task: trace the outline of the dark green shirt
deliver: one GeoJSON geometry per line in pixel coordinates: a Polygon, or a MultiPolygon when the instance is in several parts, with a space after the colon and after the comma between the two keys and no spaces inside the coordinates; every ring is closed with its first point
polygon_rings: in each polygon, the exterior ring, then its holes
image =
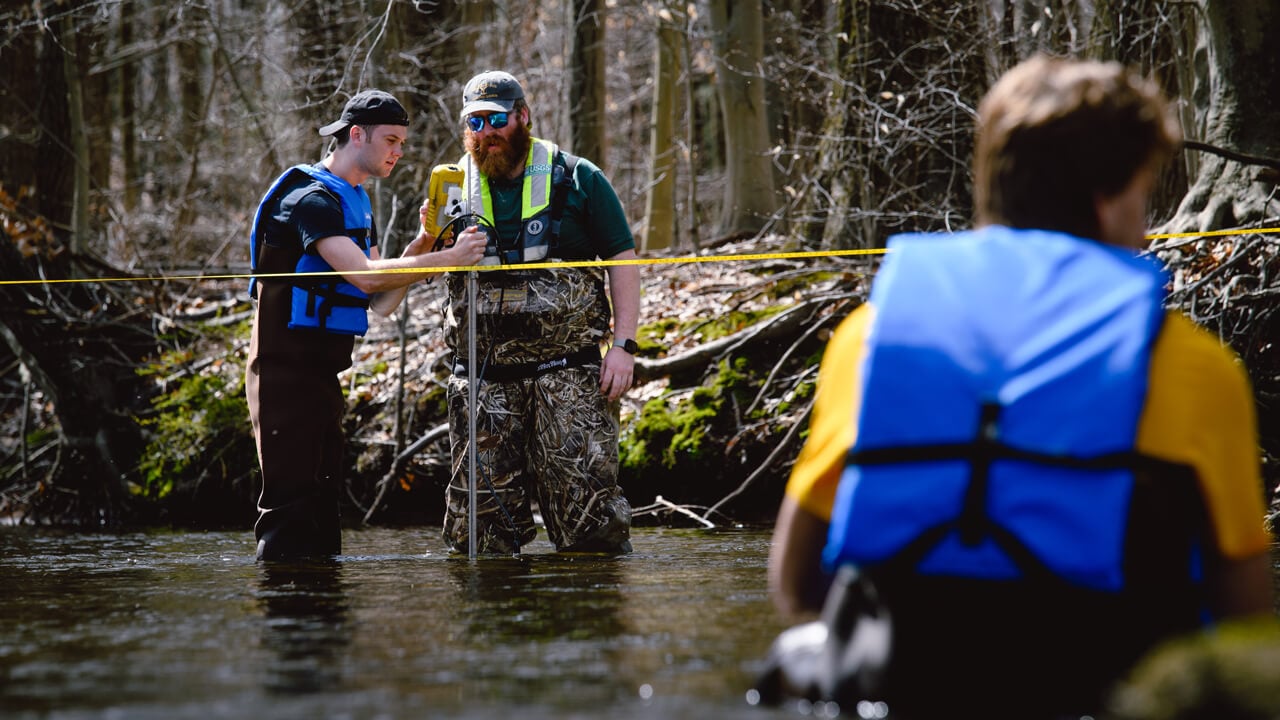
{"type": "MultiPolygon", "coordinates": [[[[607,259],[636,246],[621,204],[612,186],[599,168],[585,158],[579,158],[574,172],[574,181],[567,198],[557,250],[552,251],[557,258],[568,260],[607,259]]],[[[523,178],[504,180],[489,178],[495,223],[504,241],[518,237],[522,227],[521,210],[523,178]]]]}

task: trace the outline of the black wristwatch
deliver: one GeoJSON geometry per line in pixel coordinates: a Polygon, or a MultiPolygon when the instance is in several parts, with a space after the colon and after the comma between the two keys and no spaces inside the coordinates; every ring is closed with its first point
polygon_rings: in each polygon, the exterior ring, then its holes
{"type": "Polygon", "coordinates": [[[633,356],[637,354],[638,350],[638,345],[634,339],[627,339],[619,341],[615,340],[613,347],[622,349],[633,356]]]}

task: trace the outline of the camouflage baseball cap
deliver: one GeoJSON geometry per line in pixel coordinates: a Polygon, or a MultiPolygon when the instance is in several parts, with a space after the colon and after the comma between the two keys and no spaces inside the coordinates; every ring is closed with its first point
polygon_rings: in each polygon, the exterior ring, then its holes
{"type": "Polygon", "coordinates": [[[473,113],[482,111],[499,112],[511,112],[516,101],[524,98],[523,88],[513,75],[503,71],[490,70],[479,74],[471,78],[466,85],[463,92],[463,106],[460,117],[465,118],[473,113]]]}

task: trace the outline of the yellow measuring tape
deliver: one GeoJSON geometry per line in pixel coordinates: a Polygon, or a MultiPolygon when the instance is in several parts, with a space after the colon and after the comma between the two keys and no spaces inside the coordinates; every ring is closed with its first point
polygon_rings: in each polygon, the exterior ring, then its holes
{"type": "MultiPolygon", "coordinates": [[[[885,253],[886,249],[851,249],[846,250],[778,252],[774,253],[753,253],[717,256],[686,256],[663,258],[641,258],[621,260],[560,261],[535,263],[524,263],[517,265],[447,266],[431,268],[396,268],[340,272],[336,271],[272,273],[137,276],[27,280],[0,280],[0,285],[133,282],[267,278],[286,278],[390,274],[436,272],[523,270],[586,267],[636,266],[708,263],[880,255],[885,253]]],[[[1280,233],[1280,227],[1274,228],[1240,229],[1147,235],[1146,240],[1153,240],[1257,234],[1280,233]]]]}
{"type": "Polygon", "coordinates": [[[1238,229],[1179,233],[1145,235],[1146,240],[1154,240],[1201,237],[1213,237],[1235,235],[1278,233],[1280,228],[1267,228],[1247,229],[1242,228],[1238,229]]]}
{"type": "Polygon", "coordinates": [[[394,268],[369,270],[271,273],[135,276],[34,280],[2,280],[1,285],[131,282],[191,280],[288,278],[390,274],[411,274],[466,271],[499,271],[585,267],[604,267],[630,265],[651,265],[726,262],[750,260],[786,259],[884,254],[885,249],[855,249],[857,250],[806,251],[771,253],[757,253],[721,256],[691,256],[664,258],[641,258],[622,260],[561,261],[533,263],[522,263],[517,265],[447,266],[427,268],[394,268]]]}

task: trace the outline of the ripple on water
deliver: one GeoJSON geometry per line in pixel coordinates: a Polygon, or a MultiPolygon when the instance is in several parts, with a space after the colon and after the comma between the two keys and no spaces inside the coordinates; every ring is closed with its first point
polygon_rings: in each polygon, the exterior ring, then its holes
{"type": "Polygon", "coordinates": [[[497,717],[740,717],[745,710],[744,691],[779,625],[764,591],[769,532],[635,529],[633,554],[617,558],[557,555],[541,535],[520,558],[468,558],[444,551],[438,528],[346,531],[343,555],[334,562],[277,567],[254,563],[251,532],[141,532],[116,535],[0,527],[0,583],[9,588],[0,622],[0,706],[17,716],[116,717],[426,717],[497,717]]]}

